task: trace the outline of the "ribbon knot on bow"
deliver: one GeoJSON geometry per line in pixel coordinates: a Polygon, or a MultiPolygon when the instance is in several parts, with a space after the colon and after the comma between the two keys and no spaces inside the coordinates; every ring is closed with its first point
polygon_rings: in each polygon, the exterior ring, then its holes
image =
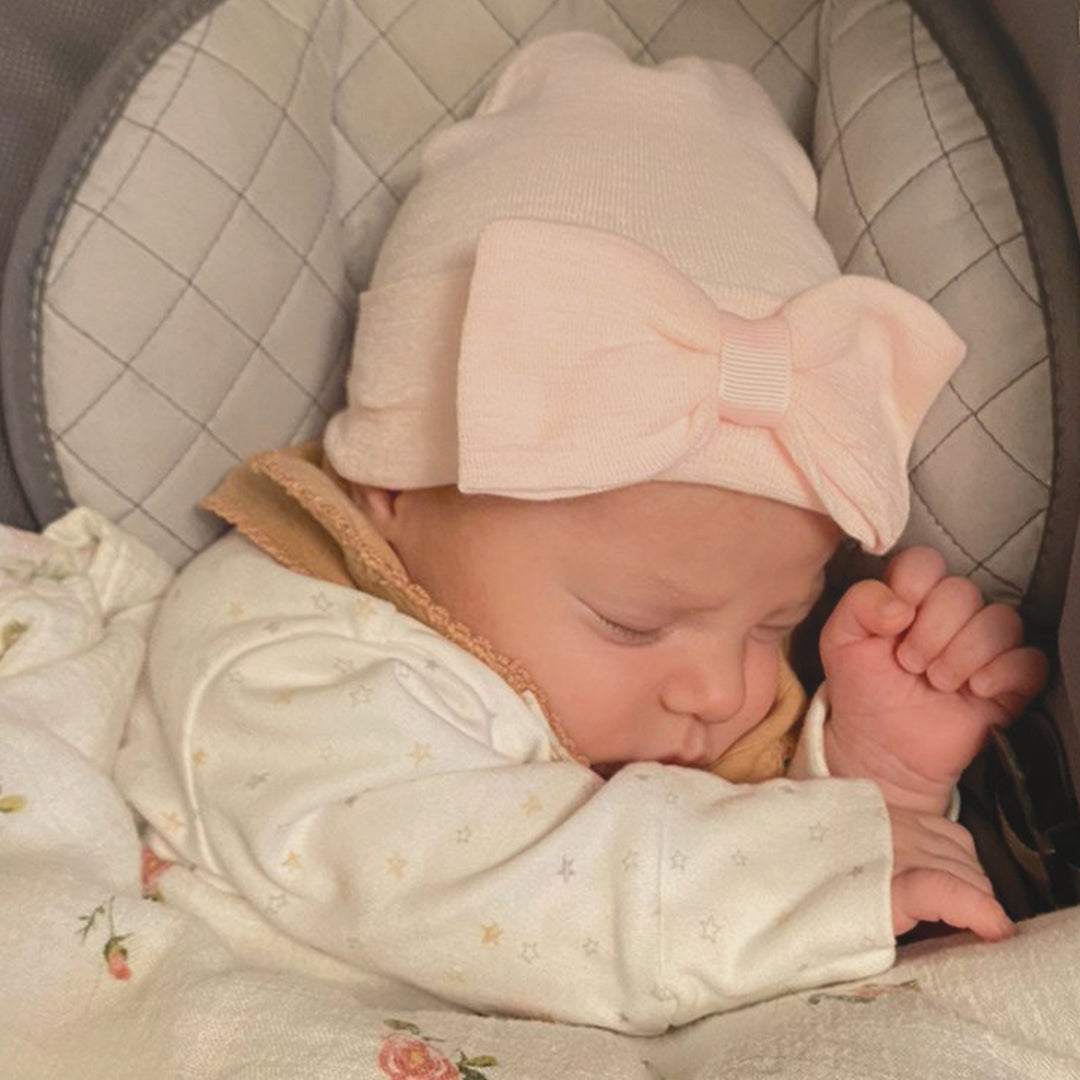
{"type": "Polygon", "coordinates": [[[718,416],[720,420],[751,426],[775,427],[781,422],[790,402],[792,355],[790,328],[783,317],[771,317],[749,320],[721,312],[724,324],[719,359],[718,416]]]}

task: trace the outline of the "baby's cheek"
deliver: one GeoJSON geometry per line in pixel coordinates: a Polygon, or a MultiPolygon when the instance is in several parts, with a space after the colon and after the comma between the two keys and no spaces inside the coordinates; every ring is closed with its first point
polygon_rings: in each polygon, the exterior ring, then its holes
{"type": "Polygon", "coordinates": [[[747,692],[743,715],[746,730],[751,728],[762,721],[772,709],[776,701],[779,684],[779,649],[772,646],[756,645],[752,654],[748,657],[747,692]]]}

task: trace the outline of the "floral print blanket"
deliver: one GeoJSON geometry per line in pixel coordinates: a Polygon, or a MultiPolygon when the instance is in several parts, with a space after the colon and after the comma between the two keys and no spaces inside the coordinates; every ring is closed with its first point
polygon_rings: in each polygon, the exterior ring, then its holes
{"type": "Polygon", "coordinates": [[[686,1080],[968,1078],[1075,1080],[1080,1071],[1080,913],[1067,911],[1029,921],[1007,944],[983,945],[962,934],[902,949],[896,967],[872,982],[823,988],[717,1016],[653,1039],[629,1038],[604,1031],[443,1011],[410,1011],[364,992],[362,981],[346,984],[297,972],[283,956],[280,969],[252,964],[214,935],[212,918],[162,902],[159,881],[168,868],[140,845],[137,823],[111,780],[112,765],[131,709],[150,622],[173,573],[155,555],[95,513],[78,509],[38,536],[0,527],[0,1070],[13,1080],[144,1080],[149,1077],[315,1080],[586,1080],[686,1080]]]}

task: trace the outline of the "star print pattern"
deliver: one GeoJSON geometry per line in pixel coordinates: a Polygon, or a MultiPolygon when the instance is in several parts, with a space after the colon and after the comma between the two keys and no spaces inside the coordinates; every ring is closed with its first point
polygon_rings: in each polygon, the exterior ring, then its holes
{"type": "MultiPolygon", "coordinates": [[[[799,866],[847,859],[832,887],[846,890],[839,902],[853,906],[881,884],[884,863],[873,844],[845,839],[829,799],[793,782],[761,786],[788,830],[794,867],[782,871],[809,881],[790,896],[768,895],[763,911],[754,898],[762,867],[777,865],[770,831],[725,830],[719,808],[734,790],[701,774],[644,763],[601,783],[574,765],[554,742],[528,741],[539,712],[519,709],[505,686],[479,680],[445,664],[446,642],[429,652],[423,641],[399,655],[370,638],[377,622],[360,623],[378,606],[327,587],[302,593],[293,610],[310,624],[313,610],[350,627],[364,643],[354,653],[345,633],[317,653],[325,681],[309,694],[310,682],[276,666],[297,622],[283,605],[216,596],[214,617],[237,633],[235,619],[248,618],[251,649],[243,653],[242,668],[225,666],[230,708],[248,708],[228,727],[229,743],[203,719],[190,730],[187,757],[202,784],[231,785],[235,795],[225,808],[253,836],[275,837],[273,850],[257,853],[266,876],[249,900],[301,941],[334,924],[315,942],[357,964],[368,958],[382,912],[395,913],[395,898],[432,905],[431,976],[452,999],[472,1004],[483,994],[495,1002],[508,985],[529,1012],[543,1008],[543,1000],[526,1005],[532,985],[574,996],[575,967],[588,974],[588,995],[632,969],[641,995],[662,1005],[692,999],[677,982],[681,963],[739,964],[747,914],[764,943],[772,926],[794,955],[768,961],[785,985],[797,985],[797,966],[807,961],[790,943],[815,934],[812,914],[800,905],[827,876],[799,866]],[[521,776],[518,786],[485,796],[487,773],[468,757],[470,740],[489,758],[492,749],[521,776]],[[327,875],[349,885],[334,896],[340,912],[316,898],[327,875]],[[311,807],[313,828],[297,828],[295,810],[282,811],[284,798],[311,807]],[[650,940],[664,934],[664,971],[641,972],[656,954],[650,940]],[[626,958],[621,942],[640,939],[645,947],[626,958]],[[461,708],[452,724],[428,702],[438,700],[440,709],[461,708]],[[596,793],[604,793],[609,809],[591,814],[596,793]],[[323,803],[314,782],[321,774],[327,781],[323,803]],[[460,905],[447,917],[446,894],[460,905]],[[323,810],[338,817],[316,823],[323,810]]],[[[180,795],[175,807],[158,805],[159,832],[181,849],[197,851],[207,820],[180,795]]],[[[878,920],[852,918],[851,941],[868,952],[890,947],[875,937],[878,920]]],[[[223,669],[214,648],[203,645],[212,679],[223,669]]],[[[377,628],[392,625],[395,613],[380,603],[377,628]]],[[[746,807],[755,798],[744,790],[735,801],[746,807]]]]}
{"type": "Polygon", "coordinates": [[[432,756],[432,749],[429,743],[415,743],[407,756],[411,758],[417,767],[424,761],[432,756]]]}
{"type": "Polygon", "coordinates": [[[373,692],[371,688],[362,684],[354,686],[349,693],[349,700],[354,705],[361,705],[369,703],[373,692]]]}

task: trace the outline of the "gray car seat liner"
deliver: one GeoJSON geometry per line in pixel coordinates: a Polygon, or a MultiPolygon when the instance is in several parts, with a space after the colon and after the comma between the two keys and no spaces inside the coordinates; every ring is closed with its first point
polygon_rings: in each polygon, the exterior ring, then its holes
{"type": "Polygon", "coordinates": [[[41,296],[53,242],[82,180],[139,81],[163,53],[192,24],[221,0],[173,0],[147,12],[126,34],[121,48],[114,51],[93,79],[45,161],[15,233],[3,281],[3,304],[0,313],[0,393],[7,444],[13,464],[2,462],[0,470],[11,468],[36,523],[43,525],[65,513],[73,504],[56,459],[47,425],[40,362],[40,328],[41,296]]]}
{"type": "MultiPolygon", "coordinates": [[[[1031,637],[1053,657],[1058,657],[1058,629],[1062,618],[1080,508],[1080,304],[1080,253],[1051,123],[1011,43],[984,13],[962,0],[909,0],[963,83],[1001,158],[1027,236],[1047,332],[1053,393],[1053,480],[1040,553],[1021,608],[1031,637]]],[[[1015,918],[1080,902],[1080,817],[1074,786],[1080,778],[1080,742],[1075,701],[1070,701],[1060,662],[1042,699],[1007,731],[997,732],[962,780],[962,822],[971,830],[999,897],[1015,918]]],[[[1074,663],[1075,649],[1061,649],[1064,663],[1074,663]]]]}
{"type": "Polygon", "coordinates": [[[1080,307],[1076,300],[1080,286],[1080,254],[1049,120],[1037,103],[1039,99],[1026,72],[986,17],[965,0],[909,0],[963,83],[1001,158],[1028,240],[1047,330],[1053,391],[1053,479],[1041,550],[1021,609],[1029,629],[1044,647],[1053,648],[1064,599],[1064,587],[1080,510],[1080,307]]]}
{"type": "MultiPolygon", "coordinates": [[[[0,272],[5,265],[15,229],[38,173],[64,121],[79,102],[82,93],[118,41],[146,10],[157,6],[161,0],[36,0],[32,3],[13,2],[0,6],[0,229],[0,272]]],[[[0,520],[31,530],[46,523],[34,518],[23,492],[0,424],[0,520]]]]}

